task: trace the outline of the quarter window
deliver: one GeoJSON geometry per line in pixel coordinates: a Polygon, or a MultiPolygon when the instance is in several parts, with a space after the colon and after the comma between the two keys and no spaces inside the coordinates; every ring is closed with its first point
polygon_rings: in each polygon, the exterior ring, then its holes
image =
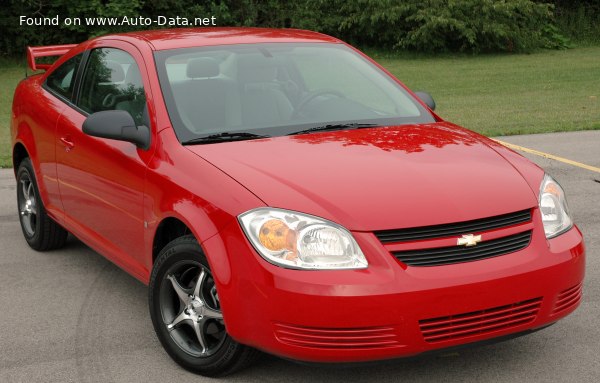
{"type": "Polygon", "coordinates": [[[65,62],[50,74],[49,75],[46,80],[46,86],[56,94],[66,98],[70,100],[73,94],[73,90],[75,81],[75,76],[78,67],[81,61],[82,55],[80,54],[71,58],[65,62]]]}
{"type": "Polygon", "coordinates": [[[99,48],[91,51],[82,80],[82,86],[77,106],[88,113],[110,110],[124,110],[130,113],[138,125],[148,125],[144,117],[146,113],[146,99],[139,67],[132,56],[124,51],[112,48],[99,48]]]}

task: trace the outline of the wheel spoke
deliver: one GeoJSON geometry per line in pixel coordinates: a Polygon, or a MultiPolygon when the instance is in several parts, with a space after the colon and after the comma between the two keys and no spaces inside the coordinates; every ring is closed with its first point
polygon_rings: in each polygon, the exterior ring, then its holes
{"type": "Polygon", "coordinates": [[[205,268],[201,268],[201,271],[195,286],[193,294],[196,297],[200,297],[201,289],[203,285],[206,278],[206,273],[204,269],[205,268]]]}
{"type": "Polygon", "coordinates": [[[203,317],[211,319],[222,319],[223,317],[222,313],[205,305],[204,305],[202,309],[202,313],[203,317]]]}
{"type": "Polygon", "coordinates": [[[171,323],[167,325],[167,329],[170,331],[174,330],[181,322],[191,319],[184,309],[171,323]]]}
{"type": "Polygon", "coordinates": [[[185,305],[187,304],[189,299],[189,295],[190,295],[187,290],[182,287],[176,279],[174,275],[170,275],[167,277],[171,282],[172,286],[174,290],[178,296],[182,304],[185,305]]]}
{"type": "Polygon", "coordinates": [[[21,180],[21,182],[23,198],[26,200],[28,199],[28,191],[27,182],[25,180],[21,180]]]}
{"type": "Polygon", "coordinates": [[[193,321],[192,326],[197,337],[200,345],[202,349],[202,353],[206,353],[207,349],[206,344],[207,344],[203,330],[203,326],[205,322],[206,321],[202,320],[200,321],[193,321]]]}
{"type": "Polygon", "coordinates": [[[210,289],[210,293],[213,304],[213,307],[220,307],[218,296],[216,289],[217,288],[213,285],[214,286],[210,289]]]}
{"type": "Polygon", "coordinates": [[[28,216],[29,224],[30,227],[33,232],[35,231],[36,223],[36,218],[34,214],[30,213],[28,216]]]}
{"type": "Polygon", "coordinates": [[[34,195],[33,190],[33,183],[31,182],[29,182],[29,184],[27,192],[27,197],[31,202],[32,198],[32,195],[34,195]]]}

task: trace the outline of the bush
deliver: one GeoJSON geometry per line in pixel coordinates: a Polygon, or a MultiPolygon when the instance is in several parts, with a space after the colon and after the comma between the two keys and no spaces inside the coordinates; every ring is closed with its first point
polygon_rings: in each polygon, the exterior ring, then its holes
{"type": "Polygon", "coordinates": [[[505,1],[483,0],[473,1],[459,0],[449,2],[448,7],[421,7],[414,15],[407,18],[407,22],[412,22],[415,26],[398,42],[401,47],[429,50],[471,51],[475,52],[486,51],[528,51],[538,48],[561,46],[561,41],[556,38],[557,30],[553,29],[551,6],[546,4],[536,4],[528,0],[509,0],[505,1]]]}
{"type": "Polygon", "coordinates": [[[572,40],[581,45],[596,45],[600,44],[600,2],[595,0],[591,1],[579,1],[575,0],[571,2],[557,2],[556,11],[556,22],[561,31],[572,40]]]}
{"type": "Polygon", "coordinates": [[[338,25],[337,31],[328,30],[327,32],[342,35],[347,39],[358,43],[367,44],[374,41],[389,48],[402,48],[411,50],[431,52],[441,52],[458,51],[462,52],[529,51],[539,48],[565,48],[567,42],[553,23],[553,5],[545,3],[539,3],[529,0],[433,0],[426,1],[360,0],[351,2],[341,1],[314,0],[316,4],[326,8],[337,9],[341,19],[338,23],[328,23],[332,25],[338,25]]]}

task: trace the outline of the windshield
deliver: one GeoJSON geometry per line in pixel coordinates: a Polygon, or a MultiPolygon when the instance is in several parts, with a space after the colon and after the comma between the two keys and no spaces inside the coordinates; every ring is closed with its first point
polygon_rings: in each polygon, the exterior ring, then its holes
{"type": "Polygon", "coordinates": [[[344,44],[312,43],[272,43],[268,44],[249,44],[167,50],[156,53],[158,73],[171,121],[180,142],[201,142],[202,138],[211,137],[208,142],[214,142],[214,138],[245,139],[303,133],[334,128],[355,128],[359,126],[383,126],[434,122],[432,115],[418,103],[398,84],[383,72],[344,44]]]}

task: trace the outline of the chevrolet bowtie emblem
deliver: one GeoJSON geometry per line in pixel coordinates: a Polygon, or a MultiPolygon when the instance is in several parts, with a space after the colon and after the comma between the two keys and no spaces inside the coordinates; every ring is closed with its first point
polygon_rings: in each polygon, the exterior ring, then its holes
{"type": "Polygon", "coordinates": [[[457,245],[459,246],[463,246],[463,245],[467,247],[474,246],[478,243],[482,241],[482,236],[480,235],[475,236],[471,234],[467,235],[462,235],[462,237],[457,239],[457,245]]]}

